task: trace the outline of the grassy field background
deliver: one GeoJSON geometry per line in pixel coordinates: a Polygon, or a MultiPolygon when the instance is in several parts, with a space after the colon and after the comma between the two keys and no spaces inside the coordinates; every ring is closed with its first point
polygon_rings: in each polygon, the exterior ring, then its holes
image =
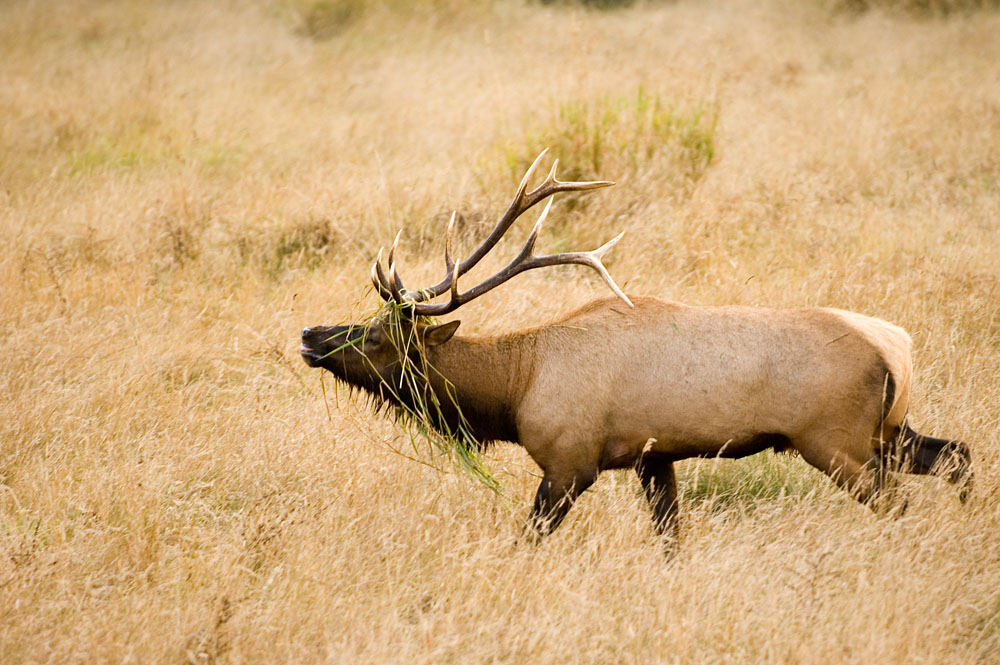
{"type": "MultiPolygon", "coordinates": [[[[79,663],[996,663],[1000,656],[1000,13],[946,3],[846,3],[779,0],[647,3],[607,12],[567,3],[264,0],[245,2],[3,2],[0,12],[0,663],[79,663]],[[738,462],[706,460],[681,464],[683,532],[679,557],[663,560],[633,474],[605,473],[554,536],[537,548],[514,542],[537,483],[537,469],[522,450],[502,445],[486,457],[504,492],[499,497],[411,442],[409,435],[300,363],[297,336],[303,326],[348,320],[375,306],[366,275],[376,252],[402,227],[401,262],[411,283],[438,281],[446,218],[458,209],[462,247],[472,248],[507,202],[528,162],[546,145],[560,158],[564,177],[615,179],[616,188],[558,200],[538,246],[551,250],[586,249],[626,230],[607,265],[625,290],[693,303],[841,307],[892,320],[913,334],[916,370],[911,417],[917,430],[970,442],[978,475],[976,495],[966,506],[938,479],[908,479],[909,511],[899,519],[876,519],[798,458],[766,454],[738,462]]],[[[583,268],[529,273],[461,311],[464,333],[492,334],[547,322],[607,290],[583,268]]],[[[505,262],[529,231],[525,220],[480,273],[505,262]]]]}

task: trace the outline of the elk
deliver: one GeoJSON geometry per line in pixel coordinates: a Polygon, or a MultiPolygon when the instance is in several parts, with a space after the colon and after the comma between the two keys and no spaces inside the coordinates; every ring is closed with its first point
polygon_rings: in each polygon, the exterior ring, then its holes
{"type": "Polygon", "coordinates": [[[936,473],[959,485],[963,502],[972,483],[971,456],[965,443],[918,434],[906,424],[912,372],[909,334],[893,324],[857,313],[831,308],[783,309],[738,306],[698,307],[647,297],[628,297],[616,284],[601,261],[623,234],[593,251],[536,256],[533,247],[555,193],[589,191],[614,183],[558,181],[555,163],[546,180],[529,192],[528,184],[545,152],[529,167],[513,199],[487,238],[465,260],[453,261],[454,214],[445,237],[445,279],[426,289],[406,289],[395,263],[398,234],[388,255],[388,275],[383,267],[381,249],[370,273],[377,294],[402,314],[390,322],[384,317],[349,325],[310,327],[302,331],[301,355],[308,366],[322,368],[381,403],[411,411],[433,401],[427,424],[445,433],[464,425],[480,445],[501,440],[521,445],[543,472],[525,530],[534,541],[557,528],[575,500],[604,470],[634,467],[652,511],[654,526],[671,552],[678,530],[675,461],[693,457],[739,458],[769,449],[796,452],[864,504],[872,505],[891,488],[888,472],[936,473]],[[496,337],[456,336],[459,320],[437,324],[426,319],[448,314],[528,269],[576,263],[596,270],[616,296],[595,300],[558,321],[496,337]],[[519,216],[546,198],[548,202],[519,254],[497,274],[462,292],[457,281],[491,251],[519,216]],[[415,386],[401,375],[407,362],[426,368],[415,386]],[[448,293],[447,301],[431,302],[448,293]]]}

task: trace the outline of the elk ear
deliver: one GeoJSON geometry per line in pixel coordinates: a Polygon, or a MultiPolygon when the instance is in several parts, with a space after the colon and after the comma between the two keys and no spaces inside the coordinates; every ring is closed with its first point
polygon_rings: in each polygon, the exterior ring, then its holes
{"type": "Polygon", "coordinates": [[[434,346],[442,344],[448,341],[453,336],[460,324],[460,321],[456,320],[444,324],[426,327],[423,332],[423,337],[424,341],[427,346],[434,346]]]}

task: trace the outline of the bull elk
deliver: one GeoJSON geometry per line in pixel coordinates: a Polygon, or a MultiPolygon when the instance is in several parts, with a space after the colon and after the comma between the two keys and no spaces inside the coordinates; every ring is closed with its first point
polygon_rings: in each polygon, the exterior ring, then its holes
{"type": "Polygon", "coordinates": [[[453,261],[454,214],[445,239],[445,279],[426,289],[406,289],[395,264],[397,235],[384,270],[381,250],[371,270],[376,292],[399,313],[391,325],[384,317],[349,325],[304,328],[300,355],[309,366],[324,368],[349,385],[367,392],[378,402],[413,412],[430,402],[436,405],[426,424],[447,433],[464,426],[477,442],[507,441],[522,445],[543,472],[529,517],[528,534],[537,539],[558,526],[577,497],[606,469],[634,468],[651,507],[654,525],[670,549],[677,536],[677,495],[674,462],[691,457],[744,457],[767,449],[795,451],[863,503],[871,505],[887,489],[888,472],[939,473],[960,486],[963,501],[972,485],[971,457],[965,443],[918,434],[906,424],[912,372],[909,336],[903,329],[876,318],[832,308],[780,309],[735,306],[696,307],[649,297],[628,297],[614,282],[600,259],[622,236],[592,251],[536,256],[533,247],[554,194],[598,189],[612,182],[563,182],[555,178],[556,165],[540,185],[529,191],[528,184],[544,153],[528,169],[511,203],[485,241],[463,261],[453,261]],[[496,337],[455,336],[459,320],[435,325],[426,318],[448,314],[528,269],[578,263],[595,269],[617,296],[595,300],[557,322],[496,337]],[[522,249],[499,273],[462,292],[457,281],[491,251],[520,215],[545,199],[549,201],[522,249]],[[402,379],[407,363],[426,368],[416,386],[402,379]],[[431,302],[448,293],[447,301],[431,302]]]}

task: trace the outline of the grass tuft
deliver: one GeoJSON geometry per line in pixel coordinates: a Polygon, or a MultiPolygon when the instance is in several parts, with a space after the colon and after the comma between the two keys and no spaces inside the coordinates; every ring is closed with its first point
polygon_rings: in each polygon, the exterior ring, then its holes
{"type": "Polygon", "coordinates": [[[570,180],[597,179],[601,174],[614,173],[619,180],[649,168],[657,168],[664,175],[675,178],[679,186],[696,182],[702,177],[715,158],[718,109],[710,104],[702,103],[686,108],[671,104],[640,86],[634,96],[601,96],[594,100],[559,103],[549,117],[525,129],[522,142],[508,141],[505,145],[505,160],[512,175],[522,174],[529,164],[523,156],[537,151],[537,146],[550,146],[552,155],[560,160],[562,173],[570,180]]]}
{"type": "Polygon", "coordinates": [[[745,514],[750,514],[759,506],[788,498],[799,500],[809,497],[816,499],[825,495],[817,493],[822,489],[830,487],[830,482],[817,471],[808,466],[798,455],[766,451],[745,459],[735,460],[719,459],[693,460],[685,464],[678,480],[680,494],[685,502],[711,512],[738,509],[745,514]]]}

